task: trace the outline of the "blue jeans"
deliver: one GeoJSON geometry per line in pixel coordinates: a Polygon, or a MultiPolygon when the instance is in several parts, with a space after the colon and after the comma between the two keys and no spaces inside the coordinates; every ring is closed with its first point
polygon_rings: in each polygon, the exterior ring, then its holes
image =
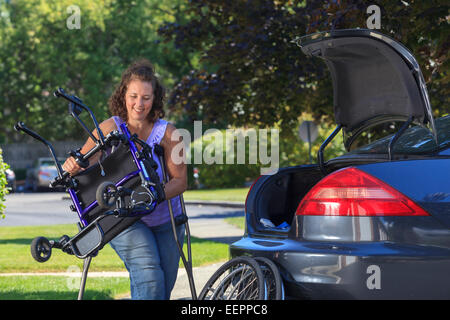
{"type": "MultiPolygon", "coordinates": [[[[175,284],[179,266],[180,254],[173,235],[171,222],[155,227],[149,227],[139,220],[110,241],[111,246],[117,253],[124,263],[129,273],[130,279],[131,298],[134,300],[160,300],[164,299],[169,300],[171,292],[175,284]]],[[[185,225],[177,226],[177,237],[183,247],[184,237],[185,225]]]]}

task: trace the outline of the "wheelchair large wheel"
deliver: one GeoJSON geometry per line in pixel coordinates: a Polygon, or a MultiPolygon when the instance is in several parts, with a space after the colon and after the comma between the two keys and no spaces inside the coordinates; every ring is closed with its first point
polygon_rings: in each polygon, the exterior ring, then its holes
{"type": "Polygon", "coordinates": [[[33,258],[37,261],[42,263],[48,261],[51,256],[51,254],[52,248],[48,239],[44,237],[37,237],[32,240],[31,245],[31,254],[33,258]]]}
{"type": "Polygon", "coordinates": [[[284,300],[284,288],[281,276],[279,271],[277,267],[274,262],[267,258],[263,257],[255,257],[255,259],[259,264],[262,270],[265,279],[267,292],[267,300],[284,300]]]}
{"type": "Polygon", "coordinates": [[[101,208],[108,209],[112,208],[115,204],[117,200],[117,188],[114,183],[106,181],[102,183],[97,187],[96,195],[96,199],[98,204],[101,208]]]}
{"type": "Polygon", "coordinates": [[[245,257],[237,257],[231,260],[230,260],[220,267],[207,282],[199,296],[199,300],[265,300],[267,297],[264,277],[261,269],[257,261],[251,258],[245,257]]]}

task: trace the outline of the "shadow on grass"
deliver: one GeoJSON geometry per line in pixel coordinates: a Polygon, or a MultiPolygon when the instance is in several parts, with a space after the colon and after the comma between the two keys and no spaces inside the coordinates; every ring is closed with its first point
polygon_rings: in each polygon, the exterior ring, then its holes
{"type": "Polygon", "coordinates": [[[27,245],[31,244],[31,243],[33,239],[23,238],[15,238],[13,239],[1,239],[0,241],[0,245],[18,244],[19,245],[27,245]]]}
{"type": "MultiPolygon", "coordinates": [[[[17,290],[2,292],[0,296],[0,300],[77,300],[78,296],[78,292],[70,291],[57,292],[53,291],[26,292],[21,292],[17,290]]],[[[83,300],[114,300],[113,294],[112,292],[91,290],[87,289],[84,293],[83,300]]]]}
{"type": "MultiPolygon", "coordinates": [[[[230,244],[237,241],[241,239],[242,237],[227,236],[223,237],[217,237],[203,238],[199,238],[191,236],[191,244],[211,243],[212,242],[220,243],[225,244],[230,244]]],[[[187,242],[186,236],[183,243],[186,244],[187,242]]]]}
{"type": "MultiPolygon", "coordinates": [[[[19,245],[30,245],[32,241],[35,238],[13,238],[11,239],[0,239],[0,245],[8,245],[12,244],[19,245]]],[[[58,238],[56,237],[47,237],[48,239],[49,240],[58,240],[58,238]]],[[[45,237],[46,237],[46,236],[42,236],[45,237]]]]}

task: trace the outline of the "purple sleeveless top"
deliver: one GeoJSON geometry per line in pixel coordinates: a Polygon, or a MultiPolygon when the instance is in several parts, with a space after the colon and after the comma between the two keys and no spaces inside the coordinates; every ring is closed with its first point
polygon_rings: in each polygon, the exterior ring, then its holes
{"type": "MultiPolygon", "coordinates": [[[[151,227],[161,225],[170,221],[170,216],[168,206],[168,201],[171,201],[174,216],[179,216],[182,212],[181,204],[179,196],[174,197],[159,204],[152,213],[145,216],[140,219],[148,226],[151,227]]],[[[149,136],[145,142],[152,148],[152,154],[153,158],[158,165],[157,172],[161,183],[163,180],[162,175],[161,164],[158,157],[154,152],[153,148],[155,144],[159,144],[164,136],[165,132],[168,122],[162,119],[158,119],[155,123],[149,136]]],[[[111,118],[113,118],[119,131],[121,131],[120,126],[124,121],[120,117],[114,116],[111,118]]]]}

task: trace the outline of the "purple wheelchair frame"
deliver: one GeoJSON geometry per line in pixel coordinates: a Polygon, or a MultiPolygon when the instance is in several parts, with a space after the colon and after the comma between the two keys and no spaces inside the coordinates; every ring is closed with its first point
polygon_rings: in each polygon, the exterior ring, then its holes
{"type": "MultiPolygon", "coordinates": [[[[124,185],[126,182],[142,173],[145,180],[150,181],[150,178],[144,165],[140,159],[136,155],[138,154],[138,150],[135,144],[132,140],[131,134],[127,128],[126,124],[121,124],[121,130],[125,135],[128,141],[132,156],[135,163],[138,168],[139,169],[127,175],[118,182],[116,184],[117,187],[124,185]]],[[[86,214],[90,212],[94,208],[98,206],[98,201],[96,200],[89,205],[83,209],[80,204],[80,202],[76,194],[76,189],[69,187],[67,190],[69,194],[76,209],[78,216],[83,227],[87,227],[88,223],[85,218],[86,214]]],[[[156,205],[156,201],[151,204],[153,205],[152,210],[156,205]]]]}

